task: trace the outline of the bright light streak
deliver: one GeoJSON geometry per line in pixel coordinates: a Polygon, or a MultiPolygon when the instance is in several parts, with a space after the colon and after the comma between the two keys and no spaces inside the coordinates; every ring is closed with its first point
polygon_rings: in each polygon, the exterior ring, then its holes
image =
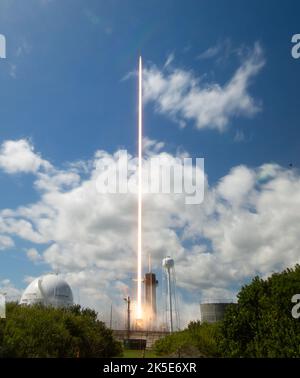
{"type": "Polygon", "coordinates": [[[139,88],[138,111],[138,239],[137,262],[137,319],[142,319],[142,59],[140,55],[139,60],[139,88]]]}

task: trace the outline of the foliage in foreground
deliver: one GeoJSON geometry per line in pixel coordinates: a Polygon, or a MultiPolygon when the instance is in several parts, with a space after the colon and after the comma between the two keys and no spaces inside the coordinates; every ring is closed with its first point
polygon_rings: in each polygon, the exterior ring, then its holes
{"type": "Polygon", "coordinates": [[[222,336],[220,345],[224,355],[230,357],[300,357],[300,319],[296,319],[292,317],[291,312],[293,305],[290,300],[294,294],[300,293],[300,266],[296,265],[295,269],[288,269],[280,273],[276,273],[265,280],[255,277],[249,285],[243,287],[238,295],[238,305],[230,307],[226,312],[224,320],[221,326],[221,330],[222,336]]]}
{"type": "Polygon", "coordinates": [[[122,349],[120,343],[114,340],[111,329],[106,328],[105,324],[97,319],[97,313],[89,309],[83,309],[79,306],[74,306],[68,309],[58,309],[51,307],[44,307],[40,305],[30,306],[20,306],[15,303],[7,303],[6,319],[0,319],[0,357],[110,357],[122,355],[122,349]]]}
{"type": "Polygon", "coordinates": [[[219,324],[200,323],[198,320],[194,322],[190,322],[187,329],[169,335],[157,341],[154,346],[155,353],[159,356],[193,357],[216,357],[220,356],[220,351],[218,345],[218,341],[220,336],[219,329],[219,324]]]}
{"type": "Polygon", "coordinates": [[[161,356],[168,356],[215,357],[219,356],[226,357],[300,357],[300,320],[292,317],[291,310],[295,304],[290,301],[293,296],[300,293],[300,265],[296,265],[294,269],[287,269],[280,273],[276,273],[265,280],[256,276],[249,285],[243,286],[238,295],[238,303],[227,307],[223,321],[215,324],[211,324],[196,322],[191,322],[186,330],[166,336],[155,343],[155,352],[161,356]]]}

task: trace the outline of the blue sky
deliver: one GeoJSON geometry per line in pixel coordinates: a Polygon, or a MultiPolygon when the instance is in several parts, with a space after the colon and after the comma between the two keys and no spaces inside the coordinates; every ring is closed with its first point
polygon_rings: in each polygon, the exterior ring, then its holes
{"type": "MultiPolygon", "coordinates": [[[[173,154],[179,149],[187,151],[192,157],[204,157],[209,185],[213,187],[236,166],[243,165],[252,171],[267,163],[280,166],[284,173],[292,162],[295,172],[300,162],[299,113],[300,61],[291,57],[291,39],[293,34],[299,33],[299,2],[241,1],[152,0],[147,1],[123,0],[108,1],[54,0],[2,1],[0,5],[0,33],[5,35],[7,44],[7,59],[0,59],[0,143],[10,140],[27,140],[42,157],[60,170],[68,170],[71,162],[91,160],[98,149],[112,153],[123,147],[132,154],[136,154],[137,88],[136,78],[127,74],[137,69],[138,54],[142,54],[146,69],[155,68],[167,76],[176,70],[187,72],[204,83],[225,86],[253,51],[255,44],[260,45],[263,67],[249,79],[246,91],[260,109],[252,114],[232,112],[223,131],[208,126],[198,129],[195,120],[187,117],[185,127],[181,128],[168,112],[158,112],[156,99],[145,105],[145,134],[150,139],[164,142],[166,150],[173,154]],[[170,71],[162,68],[171,56],[170,71]]],[[[13,232],[14,245],[0,252],[0,279],[9,279],[18,288],[25,287],[24,276],[34,276],[53,269],[54,265],[31,261],[24,251],[32,247],[32,242],[13,232]]],[[[15,209],[40,201],[42,193],[33,186],[36,179],[34,172],[9,174],[2,169],[0,173],[0,209],[15,209]]],[[[33,245],[41,254],[54,241],[50,239],[33,245]]],[[[228,288],[238,285],[228,281],[228,288]]],[[[269,273],[267,268],[262,274],[269,273]]]]}

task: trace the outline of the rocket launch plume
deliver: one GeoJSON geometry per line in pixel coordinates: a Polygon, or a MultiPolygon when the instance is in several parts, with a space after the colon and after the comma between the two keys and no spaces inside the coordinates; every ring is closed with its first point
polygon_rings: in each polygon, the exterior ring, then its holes
{"type": "Polygon", "coordinates": [[[137,260],[137,319],[142,319],[142,59],[140,55],[139,60],[139,88],[138,111],[138,237],[137,260]]]}

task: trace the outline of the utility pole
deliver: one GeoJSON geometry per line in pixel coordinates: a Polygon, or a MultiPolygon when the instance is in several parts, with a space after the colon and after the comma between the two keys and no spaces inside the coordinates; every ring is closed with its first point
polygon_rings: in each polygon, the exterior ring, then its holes
{"type": "Polygon", "coordinates": [[[113,311],[112,303],[111,302],[110,315],[110,329],[112,329],[112,325],[113,311]]]}
{"type": "Polygon", "coordinates": [[[124,300],[127,304],[127,337],[129,340],[130,334],[130,316],[131,308],[130,310],[131,302],[130,296],[127,296],[124,300]]]}

